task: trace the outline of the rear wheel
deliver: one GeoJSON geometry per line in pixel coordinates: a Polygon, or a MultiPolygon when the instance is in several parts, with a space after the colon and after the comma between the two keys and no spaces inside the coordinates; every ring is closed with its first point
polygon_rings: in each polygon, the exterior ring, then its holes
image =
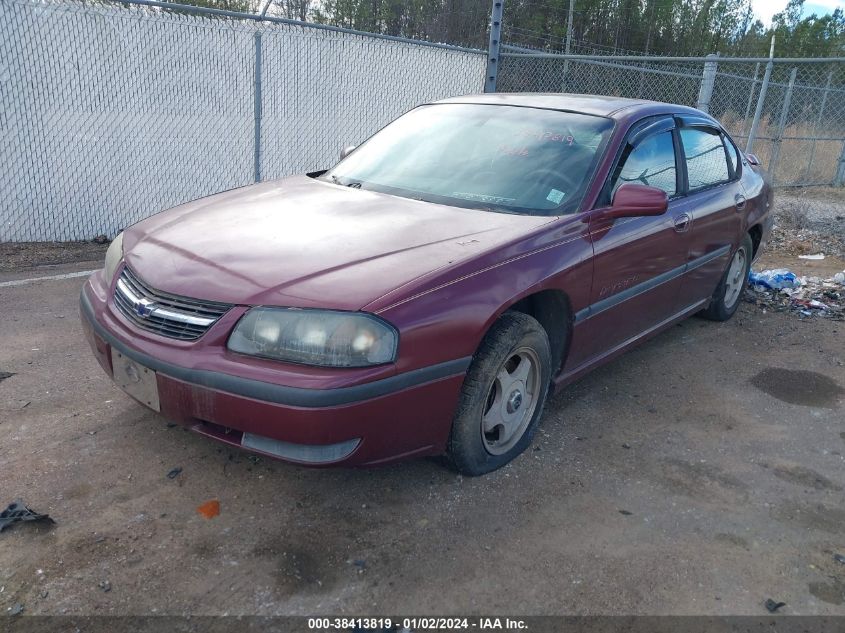
{"type": "Polygon", "coordinates": [[[531,316],[515,312],[507,312],[499,319],[484,338],[467,373],[453,423],[447,451],[451,460],[458,470],[467,475],[480,475],[496,469],[508,463],[523,451],[530,443],[542,412],[551,376],[551,353],[548,337],[542,326],[531,316]]]}
{"type": "Polygon", "coordinates": [[[747,285],[753,250],[753,244],[750,236],[746,235],[744,239],[733,255],[722,278],[711,299],[710,305],[701,314],[706,318],[718,321],[725,321],[731,318],[738,308],[743,294],[747,285]]]}

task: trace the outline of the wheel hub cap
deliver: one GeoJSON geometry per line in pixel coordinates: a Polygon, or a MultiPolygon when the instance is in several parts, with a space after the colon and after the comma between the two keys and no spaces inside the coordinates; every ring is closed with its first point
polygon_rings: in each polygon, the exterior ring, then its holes
{"type": "Polygon", "coordinates": [[[523,396],[521,390],[514,390],[511,394],[508,400],[507,405],[507,409],[508,413],[514,413],[519,409],[522,404],[523,400],[523,396]]]}

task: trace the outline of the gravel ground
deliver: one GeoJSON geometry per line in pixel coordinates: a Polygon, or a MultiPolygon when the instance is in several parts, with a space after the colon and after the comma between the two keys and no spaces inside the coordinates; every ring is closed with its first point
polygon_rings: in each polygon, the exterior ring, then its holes
{"type": "Polygon", "coordinates": [[[0,243],[0,273],[13,273],[23,270],[37,270],[70,263],[92,262],[101,265],[109,242],[81,242],[40,242],[0,243]]]}
{"type": "MultiPolygon", "coordinates": [[[[4,325],[0,332],[0,377],[0,423],[3,504],[18,498],[55,519],[55,527],[21,523],[0,534],[0,612],[21,608],[24,614],[435,614],[765,614],[765,599],[786,602],[779,614],[845,615],[845,566],[833,557],[845,553],[845,352],[842,322],[766,311],[746,302],[728,324],[692,318],[565,389],[549,402],[534,447],[503,470],[481,478],[462,478],[436,460],[417,460],[373,470],[309,470],[263,459],[218,444],[172,425],[122,394],[101,371],[80,334],[77,299],[82,277],[0,287],[4,325]],[[206,520],[196,508],[211,499],[220,502],[220,515],[206,520]]],[[[87,270],[105,247],[44,260],[37,245],[22,249],[28,268],[0,271],[0,281],[87,270]]],[[[797,259],[796,249],[780,248],[759,262],[764,266],[787,265],[800,274],[827,274],[844,262],[834,257],[818,262],[797,259]]],[[[792,244],[795,234],[785,230],[779,246],[792,244]]],[[[809,240],[827,238],[808,228],[809,240]]]]}
{"type": "Polygon", "coordinates": [[[845,260],[845,188],[778,189],[775,193],[775,201],[776,225],[773,236],[773,245],[777,251],[796,255],[822,253],[845,260]]]}

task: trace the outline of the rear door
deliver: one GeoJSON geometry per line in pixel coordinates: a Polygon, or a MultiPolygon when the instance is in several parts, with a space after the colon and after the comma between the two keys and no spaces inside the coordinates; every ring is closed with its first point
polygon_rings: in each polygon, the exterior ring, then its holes
{"type": "Polygon", "coordinates": [[[719,283],[742,232],[742,211],[747,201],[739,181],[742,167],[736,149],[724,133],[707,120],[687,117],[678,119],[678,132],[683,160],[681,167],[682,183],[686,194],[677,206],[691,217],[687,270],[683,277],[679,294],[679,307],[691,306],[710,297],[719,283]]]}
{"type": "Polygon", "coordinates": [[[606,185],[598,208],[594,210],[589,224],[594,248],[594,276],[589,307],[576,314],[576,321],[583,321],[580,326],[583,345],[578,346],[581,358],[575,360],[586,362],[609,353],[662,323],[676,314],[679,285],[689,252],[688,233],[690,218],[677,204],[681,190],[676,143],[675,120],[670,116],[648,119],[633,128],[606,185]],[[669,197],[669,210],[660,216],[623,218],[611,220],[602,217],[602,209],[610,205],[614,191],[625,182],[639,183],[664,189],[669,197]]]}

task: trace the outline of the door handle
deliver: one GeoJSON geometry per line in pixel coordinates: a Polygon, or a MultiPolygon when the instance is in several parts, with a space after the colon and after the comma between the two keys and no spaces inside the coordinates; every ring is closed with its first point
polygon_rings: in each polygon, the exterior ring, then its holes
{"type": "Polygon", "coordinates": [[[745,208],[747,200],[745,196],[741,194],[736,194],[734,200],[735,198],[735,204],[737,211],[741,211],[745,208]]]}
{"type": "Polygon", "coordinates": [[[686,232],[689,228],[691,224],[692,219],[688,214],[684,213],[674,217],[673,222],[675,232],[681,233],[686,232]]]}

